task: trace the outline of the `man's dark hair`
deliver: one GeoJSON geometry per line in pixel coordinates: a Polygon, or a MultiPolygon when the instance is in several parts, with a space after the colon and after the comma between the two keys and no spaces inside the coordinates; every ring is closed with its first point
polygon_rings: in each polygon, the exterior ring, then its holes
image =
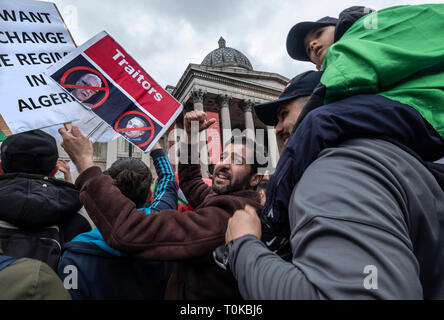
{"type": "Polygon", "coordinates": [[[268,155],[266,147],[260,144],[244,135],[239,135],[237,136],[232,136],[230,140],[226,143],[225,147],[231,144],[240,144],[244,145],[248,148],[253,147],[253,163],[250,163],[252,167],[250,174],[254,174],[258,173],[258,168],[266,168],[268,165],[268,155]],[[263,163],[260,162],[259,159],[265,159],[265,162],[263,163]]]}
{"type": "Polygon", "coordinates": [[[145,163],[138,159],[131,157],[120,159],[113,163],[111,167],[104,172],[104,174],[109,175],[114,181],[114,185],[119,188],[123,195],[124,195],[135,203],[137,208],[145,207],[152,182],[152,173],[145,163]]]}

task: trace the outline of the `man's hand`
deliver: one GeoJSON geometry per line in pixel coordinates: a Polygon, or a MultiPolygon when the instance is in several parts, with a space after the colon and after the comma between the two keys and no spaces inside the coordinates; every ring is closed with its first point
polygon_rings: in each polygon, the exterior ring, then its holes
{"type": "Polygon", "coordinates": [[[61,145],[68,154],[76,166],[79,174],[89,168],[93,166],[93,148],[91,142],[84,136],[82,134],[77,126],[72,126],[71,134],[64,128],[60,128],[59,131],[63,139],[63,141],[61,145]]]}
{"type": "Polygon", "coordinates": [[[56,166],[57,170],[62,172],[64,175],[64,179],[66,182],[73,183],[72,178],[70,171],[70,167],[68,162],[63,160],[58,160],[56,166]]]}
{"type": "Polygon", "coordinates": [[[184,127],[188,137],[188,141],[190,144],[191,140],[191,123],[194,122],[198,122],[199,126],[199,132],[200,132],[206,129],[216,122],[216,119],[211,119],[207,121],[206,118],[206,113],[202,111],[199,111],[195,110],[185,114],[184,121],[184,127]]]}
{"type": "Polygon", "coordinates": [[[261,223],[256,211],[252,206],[246,205],[244,210],[237,210],[233,216],[229,219],[226,233],[225,238],[226,243],[230,242],[230,241],[241,237],[245,235],[250,234],[256,236],[259,240],[261,237],[261,223]]]}

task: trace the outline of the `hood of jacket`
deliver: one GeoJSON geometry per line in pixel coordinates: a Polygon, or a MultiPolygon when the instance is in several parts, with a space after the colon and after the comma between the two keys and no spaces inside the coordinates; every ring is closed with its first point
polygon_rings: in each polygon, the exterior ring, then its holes
{"type": "Polygon", "coordinates": [[[334,42],[338,41],[355,22],[364,16],[375,11],[375,10],[367,7],[361,6],[352,6],[342,11],[339,15],[338,21],[336,25],[334,36],[334,42]]]}
{"type": "Polygon", "coordinates": [[[0,219],[8,222],[20,228],[40,228],[59,224],[80,210],[82,205],[79,199],[79,192],[75,185],[49,177],[41,175],[18,173],[0,174],[0,219]]]}

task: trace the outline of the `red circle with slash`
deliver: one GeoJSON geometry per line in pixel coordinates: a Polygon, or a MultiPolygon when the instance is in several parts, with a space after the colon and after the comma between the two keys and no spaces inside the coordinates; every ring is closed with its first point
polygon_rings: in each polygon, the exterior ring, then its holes
{"type": "Polygon", "coordinates": [[[114,128],[115,131],[121,133],[121,132],[138,131],[150,131],[152,132],[149,139],[145,142],[136,146],[141,147],[143,147],[147,145],[153,140],[154,136],[155,128],[152,121],[147,115],[142,112],[138,111],[128,111],[123,114],[119,117],[115,123],[114,128]],[[133,114],[141,116],[148,121],[148,126],[140,128],[120,128],[118,127],[122,119],[131,114],[133,114]]]}
{"type": "Polygon", "coordinates": [[[82,66],[77,66],[79,67],[74,67],[67,70],[63,75],[60,81],[60,85],[65,88],[82,89],[87,89],[101,91],[105,91],[105,94],[103,98],[98,102],[91,107],[92,108],[96,108],[102,105],[107,99],[109,95],[109,87],[108,83],[102,74],[100,73],[96,70],[88,67],[82,66]],[[81,70],[86,70],[98,76],[102,81],[103,84],[104,82],[104,87],[94,87],[82,85],[71,84],[67,84],[65,83],[66,79],[72,72],[78,71],[81,70]]]}

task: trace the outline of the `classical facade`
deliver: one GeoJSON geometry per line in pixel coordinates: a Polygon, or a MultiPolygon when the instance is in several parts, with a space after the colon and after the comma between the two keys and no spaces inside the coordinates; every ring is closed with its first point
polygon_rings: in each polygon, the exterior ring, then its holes
{"type": "MultiPolygon", "coordinates": [[[[222,145],[238,132],[252,132],[257,141],[263,142],[269,150],[269,172],[273,171],[279,158],[279,152],[273,127],[265,126],[256,116],[253,109],[255,104],[276,99],[290,80],[279,74],[254,70],[249,60],[244,54],[237,50],[226,46],[226,41],[221,37],[218,42],[219,47],[208,54],[203,60],[201,64],[189,64],[182,76],[175,87],[168,86],[167,90],[180,102],[184,105],[184,113],[191,110],[198,110],[217,113],[220,123],[222,145]]],[[[183,118],[179,117],[175,124],[179,128],[183,127],[183,118]]],[[[207,170],[203,164],[202,172],[205,177],[207,170]]]]}
{"type": "MultiPolygon", "coordinates": [[[[201,64],[189,64],[176,86],[167,86],[166,90],[176,98],[184,107],[183,113],[177,120],[174,127],[174,131],[164,135],[161,140],[161,145],[168,150],[172,144],[167,138],[173,136],[173,140],[177,142],[181,139],[178,129],[183,128],[183,114],[190,110],[199,110],[216,113],[220,121],[222,146],[235,132],[252,132],[256,140],[263,140],[269,151],[269,168],[271,172],[278,162],[279,153],[274,128],[265,126],[256,116],[253,109],[254,104],[276,99],[290,79],[278,74],[254,70],[249,60],[244,54],[237,50],[226,46],[225,40],[221,37],[217,48],[206,55],[201,64]]],[[[94,143],[94,157],[95,163],[104,169],[108,167],[119,158],[127,157],[129,153],[129,145],[122,137],[107,143],[94,143]]],[[[144,154],[134,147],[132,155],[143,160],[153,168],[148,154],[144,154]]],[[[207,168],[203,164],[202,169],[203,176],[207,176],[207,168]]],[[[204,134],[202,140],[204,149],[206,136],[204,134]]],[[[170,150],[170,154],[176,152],[178,148],[170,150]]],[[[65,153],[61,150],[61,156],[66,157],[65,153]]]]}

